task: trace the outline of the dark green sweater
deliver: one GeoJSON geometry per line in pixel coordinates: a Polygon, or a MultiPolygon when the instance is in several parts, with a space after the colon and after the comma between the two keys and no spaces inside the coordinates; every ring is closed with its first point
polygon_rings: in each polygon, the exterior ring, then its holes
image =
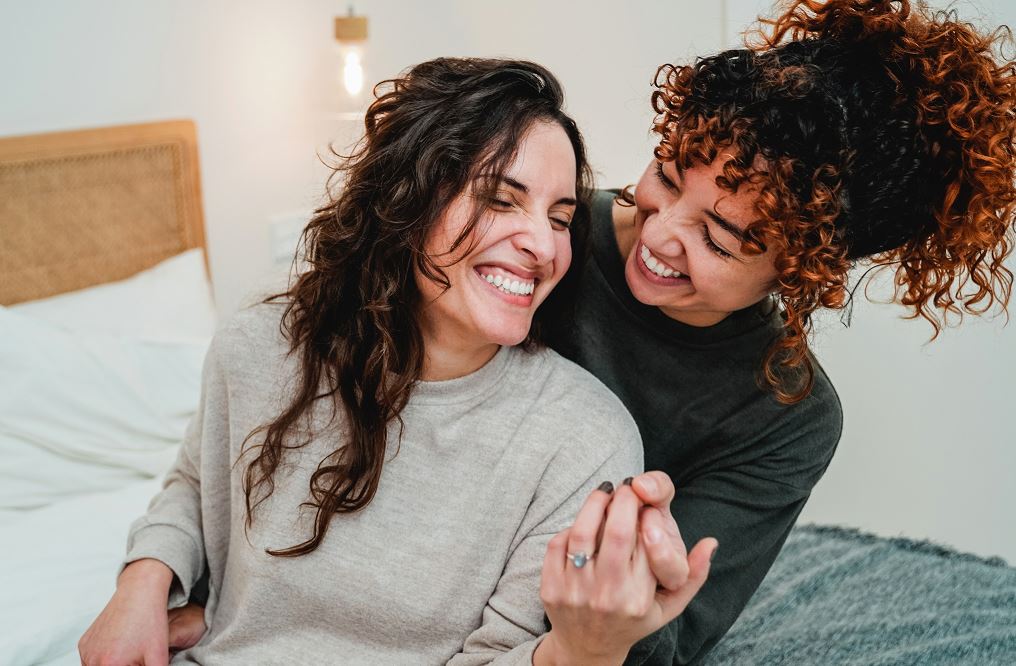
{"type": "Polygon", "coordinates": [[[781,327],[779,313],[765,302],[734,313],[712,327],[693,327],[670,319],[657,308],[637,302],[628,289],[611,218],[613,192],[597,192],[593,203],[592,256],[585,268],[572,328],[553,347],[594,374],[618,395],[636,419],[644,442],[646,470],[664,470],[673,478],[677,494],[671,508],[689,550],[701,537],[716,536],[720,545],[704,588],[681,616],[634,647],[625,664],[685,664],[697,662],[717,643],[741,612],[771,566],[813,488],[828,466],[841,434],[842,409],[832,384],[817,363],[814,389],[806,400],[790,406],[779,403],[772,394],[760,388],[756,378],[765,352],[781,327]]]}

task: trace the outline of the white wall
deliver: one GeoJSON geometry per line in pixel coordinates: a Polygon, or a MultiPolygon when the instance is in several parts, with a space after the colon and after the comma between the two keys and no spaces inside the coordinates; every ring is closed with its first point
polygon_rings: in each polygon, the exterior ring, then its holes
{"type": "MultiPolygon", "coordinates": [[[[315,154],[333,138],[346,138],[353,123],[334,119],[340,108],[335,93],[337,62],[332,39],[332,16],[345,11],[344,3],[304,0],[299,2],[166,0],[108,0],[29,3],[0,0],[0,91],[0,135],[184,117],[194,119],[198,127],[208,241],[216,295],[223,313],[233,310],[243,295],[270,267],[268,220],[275,214],[307,209],[322,195],[325,172],[315,154]]],[[[378,2],[372,7],[373,30],[395,48],[376,48],[371,55],[375,70],[386,75],[417,59],[440,54],[448,43],[442,30],[418,31],[415,26],[447,24],[451,4],[437,0],[425,3],[378,2]]]]}
{"type": "MultiPolygon", "coordinates": [[[[270,219],[309,209],[320,197],[327,172],[314,155],[332,141],[349,142],[357,123],[337,117],[352,107],[338,95],[331,19],[347,5],[323,0],[275,1],[113,0],[28,2],[0,1],[0,135],[187,117],[197,121],[202,163],[207,233],[217,299],[223,314],[233,310],[250,287],[273,273],[270,219]]],[[[849,330],[826,318],[820,324],[816,348],[842,396],[848,420],[839,452],[805,512],[804,520],[851,524],[881,533],[928,537],[984,554],[1001,554],[1016,562],[1015,489],[1009,478],[1016,469],[1016,434],[1008,412],[1015,394],[1008,381],[1016,372],[1016,328],[971,321],[925,348],[926,326],[897,320],[898,308],[859,303],[849,330]]],[[[570,107],[585,132],[602,185],[613,186],[635,180],[650,156],[648,86],[657,65],[715,51],[758,13],[756,0],[707,3],[684,0],[562,2],[438,0],[423,2],[375,0],[356,3],[357,12],[370,16],[369,80],[387,77],[413,63],[439,55],[513,55],[540,61],[558,74],[568,90],[570,107]]],[[[1000,0],[984,1],[985,15],[1015,24],[1016,11],[1000,0]]]]}
{"type": "MultiPolygon", "coordinates": [[[[360,123],[339,116],[355,108],[338,91],[339,62],[332,36],[332,17],[346,13],[346,2],[240,0],[115,0],[27,2],[0,0],[0,135],[5,135],[185,117],[197,121],[202,164],[207,234],[217,299],[223,312],[231,312],[250,288],[272,270],[270,220],[309,210],[321,196],[327,171],[316,158],[332,142],[345,146],[359,133],[360,123]]],[[[369,16],[371,37],[366,59],[368,82],[392,76],[411,64],[440,55],[514,55],[542,62],[560,75],[568,90],[571,108],[588,136],[592,161],[606,182],[618,183],[637,176],[649,156],[649,83],[657,63],[698,50],[715,50],[723,34],[714,5],[689,10],[677,2],[642,2],[621,12],[619,4],[602,0],[572,3],[429,0],[425,2],[374,0],[354,3],[358,13],[369,16]],[[640,30],[666,24],[671,46],[647,44],[640,30]]]]}
{"type": "MultiPolygon", "coordinates": [[[[869,290],[876,303],[867,302],[859,289],[850,328],[841,325],[838,313],[827,313],[816,324],[815,349],[839,391],[845,412],[845,431],[833,463],[803,513],[802,521],[852,525],[882,534],[927,538],[985,555],[1001,555],[1016,565],[1016,483],[1016,422],[1013,418],[1016,372],[1016,324],[967,318],[959,328],[946,330],[935,342],[927,344],[932,328],[921,320],[903,321],[901,306],[887,304],[892,284],[880,277],[869,290]]],[[[961,18],[983,26],[1016,25],[1016,6],[999,0],[953,2],[961,18]]],[[[729,0],[727,45],[738,45],[738,33],[770,5],[766,0],[729,0]]],[[[1016,272],[1016,260],[1011,256],[1007,265],[1016,272]]]]}

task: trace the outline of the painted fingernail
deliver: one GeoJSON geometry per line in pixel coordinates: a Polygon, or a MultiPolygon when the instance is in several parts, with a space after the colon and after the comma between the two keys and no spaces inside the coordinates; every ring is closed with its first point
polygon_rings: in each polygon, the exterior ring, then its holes
{"type": "Polygon", "coordinates": [[[662,537],[662,533],[659,529],[654,527],[647,530],[646,537],[646,541],[650,544],[654,544],[659,543],[662,537]]]}
{"type": "Polygon", "coordinates": [[[718,542],[717,544],[713,549],[710,556],[710,562],[712,562],[718,550],[718,542]]]}
{"type": "Polygon", "coordinates": [[[628,477],[623,480],[622,484],[627,486],[631,486],[633,479],[633,477],[628,477]]]}
{"type": "Polygon", "coordinates": [[[613,484],[609,481],[605,481],[598,486],[598,490],[599,490],[605,493],[610,494],[613,492],[614,488],[613,484]]]}

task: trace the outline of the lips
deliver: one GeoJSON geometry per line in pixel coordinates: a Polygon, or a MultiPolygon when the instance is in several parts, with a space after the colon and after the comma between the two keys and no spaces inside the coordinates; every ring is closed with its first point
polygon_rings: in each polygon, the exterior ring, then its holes
{"type": "Polygon", "coordinates": [[[540,273],[522,268],[517,266],[505,263],[487,263],[485,264],[479,264],[474,267],[477,271],[485,275],[491,275],[495,276],[500,275],[504,278],[515,280],[529,282],[538,281],[543,277],[540,273]]]}

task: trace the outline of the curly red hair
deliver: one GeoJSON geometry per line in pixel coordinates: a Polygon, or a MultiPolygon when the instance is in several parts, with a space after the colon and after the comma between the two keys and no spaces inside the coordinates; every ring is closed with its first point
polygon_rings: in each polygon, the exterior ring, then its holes
{"type": "Polygon", "coordinates": [[[1012,250],[1016,196],[1016,67],[998,56],[996,48],[1009,33],[1005,26],[987,35],[949,13],[928,14],[905,0],[789,0],[779,18],[760,22],[772,29],[757,45],[704,58],[689,66],[665,65],[658,70],[652,100],[660,142],[654,153],[659,160],[677,162],[682,168],[713,161],[722,149],[730,154],[716,183],[732,193],[745,183],[758,186],[757,221],[748,226],[742,251],[755,255],[772,249],[784,319],[783,335],[773,342],[763,362],[761,377],[786,404],[804,399],[812,388],[814,371],[808,347],[812,313],[819,307],[840,308],[846,304],[848,271],[862,257],[881,267],[895,266],[896,300],[930,322],[936,337],[950,314],[982,314],[996,304],[1006,311],[1014,277],[1002,263],[1012,250]]]}

